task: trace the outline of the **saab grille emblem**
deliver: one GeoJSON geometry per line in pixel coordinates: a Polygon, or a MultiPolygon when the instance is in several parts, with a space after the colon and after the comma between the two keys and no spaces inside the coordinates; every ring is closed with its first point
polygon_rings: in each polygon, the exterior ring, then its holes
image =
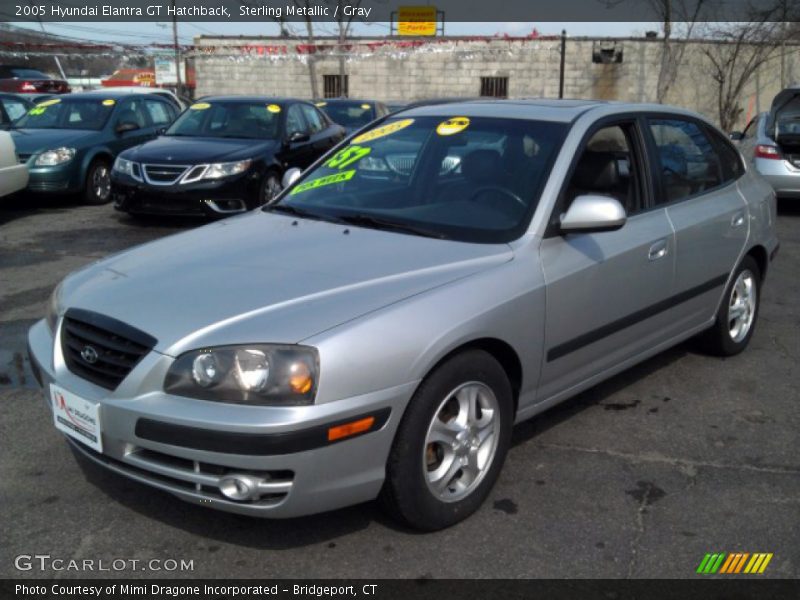
{"type": "Polygon", "coordinates": [[[81,352],[81,356],[86,363],[92,364],[96,363],[99,357],[97,351],[91,346],[86,345],[81,352]]]}

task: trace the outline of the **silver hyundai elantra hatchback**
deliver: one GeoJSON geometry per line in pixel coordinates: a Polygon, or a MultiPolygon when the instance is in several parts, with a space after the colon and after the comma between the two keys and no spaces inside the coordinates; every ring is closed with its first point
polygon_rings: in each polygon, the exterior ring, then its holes
{"type": "Polygon", "coordinates": [[[742,352],[754,331],[763,280],[777,251],[775,194],[713,125],[694,113],[662,106],[543,100],[539,101],[479,101],[419,107],[391,115],[348,138],[302,174],[287,172],[283,194],[261,209],[113,255],[68,276],[54,291],[47,316],[30,330],[29,347],[55,425],[78,452],[109,469],[197,504],[254,516],[291,518],[379,498],[395,517],[416,528],[434,531],[462,520],[480,506],[495,483],[509,448],[512,426],[626,368],[694,335],[717,355],[742,352]]]}

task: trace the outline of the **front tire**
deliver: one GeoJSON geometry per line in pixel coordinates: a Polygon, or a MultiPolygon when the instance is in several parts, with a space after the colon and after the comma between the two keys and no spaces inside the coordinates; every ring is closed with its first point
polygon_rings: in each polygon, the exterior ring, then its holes
{"type": "Polygon", "coordinates": [[[101,159],[96,159],[91,164],[87,172],[84,193],[84,203],[90,205],[99,205],[106,204],[111,199],[111,166],[108,161],[101,159]]]}
{"type": "Polygon", "coordinates": [[[268,171],[264,176],[260,187],[259,200],[260,205],[266,204],[276,197],[279,192],[282,191],[282,187],[279,174],[275,171],[268,171]]]}
{"type": "Polygon", "coordinates": [[[750,256],[746,256],[735,270],[718,311],[714,325],[700,336],[700,341],[709,353],[720,356],[733,356],[743,351],[748,344],[755,328],[760,303],[761,273],[757,262],[750,256]]]}
{"type": "Polygon", "coordinates": [[[451,357],[424,380],[411,400],[397,432],[387,464],[386,479],[379,499],[391,516],[409,526],[423,531],[432,531],[448,527],[466,518],[481,506],[497,480],[510,444],[513,416],[513,394],[509,380],[500,364],[489,354],[480,350],[470,350],[451,357]]]}

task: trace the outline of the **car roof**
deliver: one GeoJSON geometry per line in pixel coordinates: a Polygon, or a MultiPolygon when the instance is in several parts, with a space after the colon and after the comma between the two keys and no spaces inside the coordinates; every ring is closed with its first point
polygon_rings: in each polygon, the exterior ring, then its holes
{"type": "MultiPolygon", "coordinates": [[[[73,98],[81,99],[84,98],[95,99],[99,96],[112,99],[122,99],[134,97],[138,94],[127,91],[119,91],[109,88],[108,91],[102,91],[105,93],[100,93],[96,90],[66,94],[54,95],[54,97],[60,100],[67,100],[73,98]]],[[[147,96],[151,99],[153,98],[153,94],[140,93],[141,96],[147,96]]]]}
{"type": "Polygon", "coordinates": [[[344,104],[344,103],[361,104],[367,103],[370,104],[380,104],[381,101],[376,100],[353,98],[325,98],[313,101],[316,103],[335,104],[339,103],[344,104]]]}
{"type": "Polygon", "coordinates": [[[276,104],[301,103],[310,104],[309,101],[294,98],[284,97],[228,95],[226,96],[204,96],[198,99],[198,101],[209,102],[234,102],[251,103],[255,102],[262,103],[278,103],[276,104]]]}
{"type": "Polygon", "coordinates": [[[571,122],[587,112],[602,108],[613,108],[615,113],[634,112],[657,112],[665,114],[679,114],[698,117],[695,113],[676,107],[662,105],[585,99],[549,99],[543,98],[497,99],[483,99],[435,103],[401,109],[391,116],[420,116],[451,117],[455,116],[509,118],[514,119],[530,119],[563,122],[571,122]]]}
{"type": "Polygon", "coordinates": [[[156,87],[134,86],[115,86],[113,87],[99,88],[91,90],[87,90],[80,93],[94,94],[105,93],[112,90],[117,92],[129,94],[134,93],[157,94],[166,94],[174,96],[176,95],[170,90],[156,87]]]}

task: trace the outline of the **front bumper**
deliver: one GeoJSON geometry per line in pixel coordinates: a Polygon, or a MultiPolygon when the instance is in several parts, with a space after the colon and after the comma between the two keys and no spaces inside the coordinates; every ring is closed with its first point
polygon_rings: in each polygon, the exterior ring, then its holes
{"type": "Polygon", "coordinates": [[[220,217],[243,212],[256,207],[259,189],[257,180],[250,174],[213,181],[205,181],[187,184],[155,185],[137,181],[127,176],[112,174],[112,197],[115,209],[134,214],[189,216],[220,217]]]}
{"type": "Polygon", "coordinates": [[[756,158],[754,162],[757,171],[768,181],[775,191],[777,196],[783,198],[800,198],[800,168],[796,167],[786,160],[780,160],[756,158]]]}
{"type": "Polygon", "coordinates": [[[80,378],[66,368],[60,348],[59,330],[54,340],[44,320],[31,327],[28,341],[32,364],[45,391],[46,405],[50,408],[49,385],[54,384],[100,404],[103,450],[101,454],[68,437],[69,442],[87,458],[113,471],[199,505],[252,516],[286,518],[322,512],[375,499],[383,483],[386,462],[399,420],[416,386],[416,382],[347,399],[304,407],[252,407],[203,401],[169,395],[157,389],[173,358],[152,351],[139,363],[117,389],[111,392],[80,378]],[[371,432],[335,443],[308,443],[307,437],[329,426],[368,415],[376,415],[377,426],[371,432]],[[258,481],[260,496],[244,501],[231,501],[220,492],[227,478],[242,475],[258,481]],[[219,439],[245,439],[256,444],[255,449],[244,455],[246,446],[227,446],[201,439],[203,432],[219,439]],[[281,439],[306,440],[305,446],[280,444],[281,439]],[[189,434],[200,431],[201,440],[189,434]]]}
{"type": "Polygon", "coordinates": [[[38,167],[32,166],[33,158],[28,161],[29,179],[27,189],[32,192],[41,193],[74,193],[82,190],[84,183],[82,174],[77,157],[64,164],[50,167],[38,167]]]}
{"type": "Polygon", "coordinates": [[[25,188],[27,185],[29,176],[27,168],[24,164],[20,164],[7,167],[0,168],[0,197],[6,196],[25,188]]]}

